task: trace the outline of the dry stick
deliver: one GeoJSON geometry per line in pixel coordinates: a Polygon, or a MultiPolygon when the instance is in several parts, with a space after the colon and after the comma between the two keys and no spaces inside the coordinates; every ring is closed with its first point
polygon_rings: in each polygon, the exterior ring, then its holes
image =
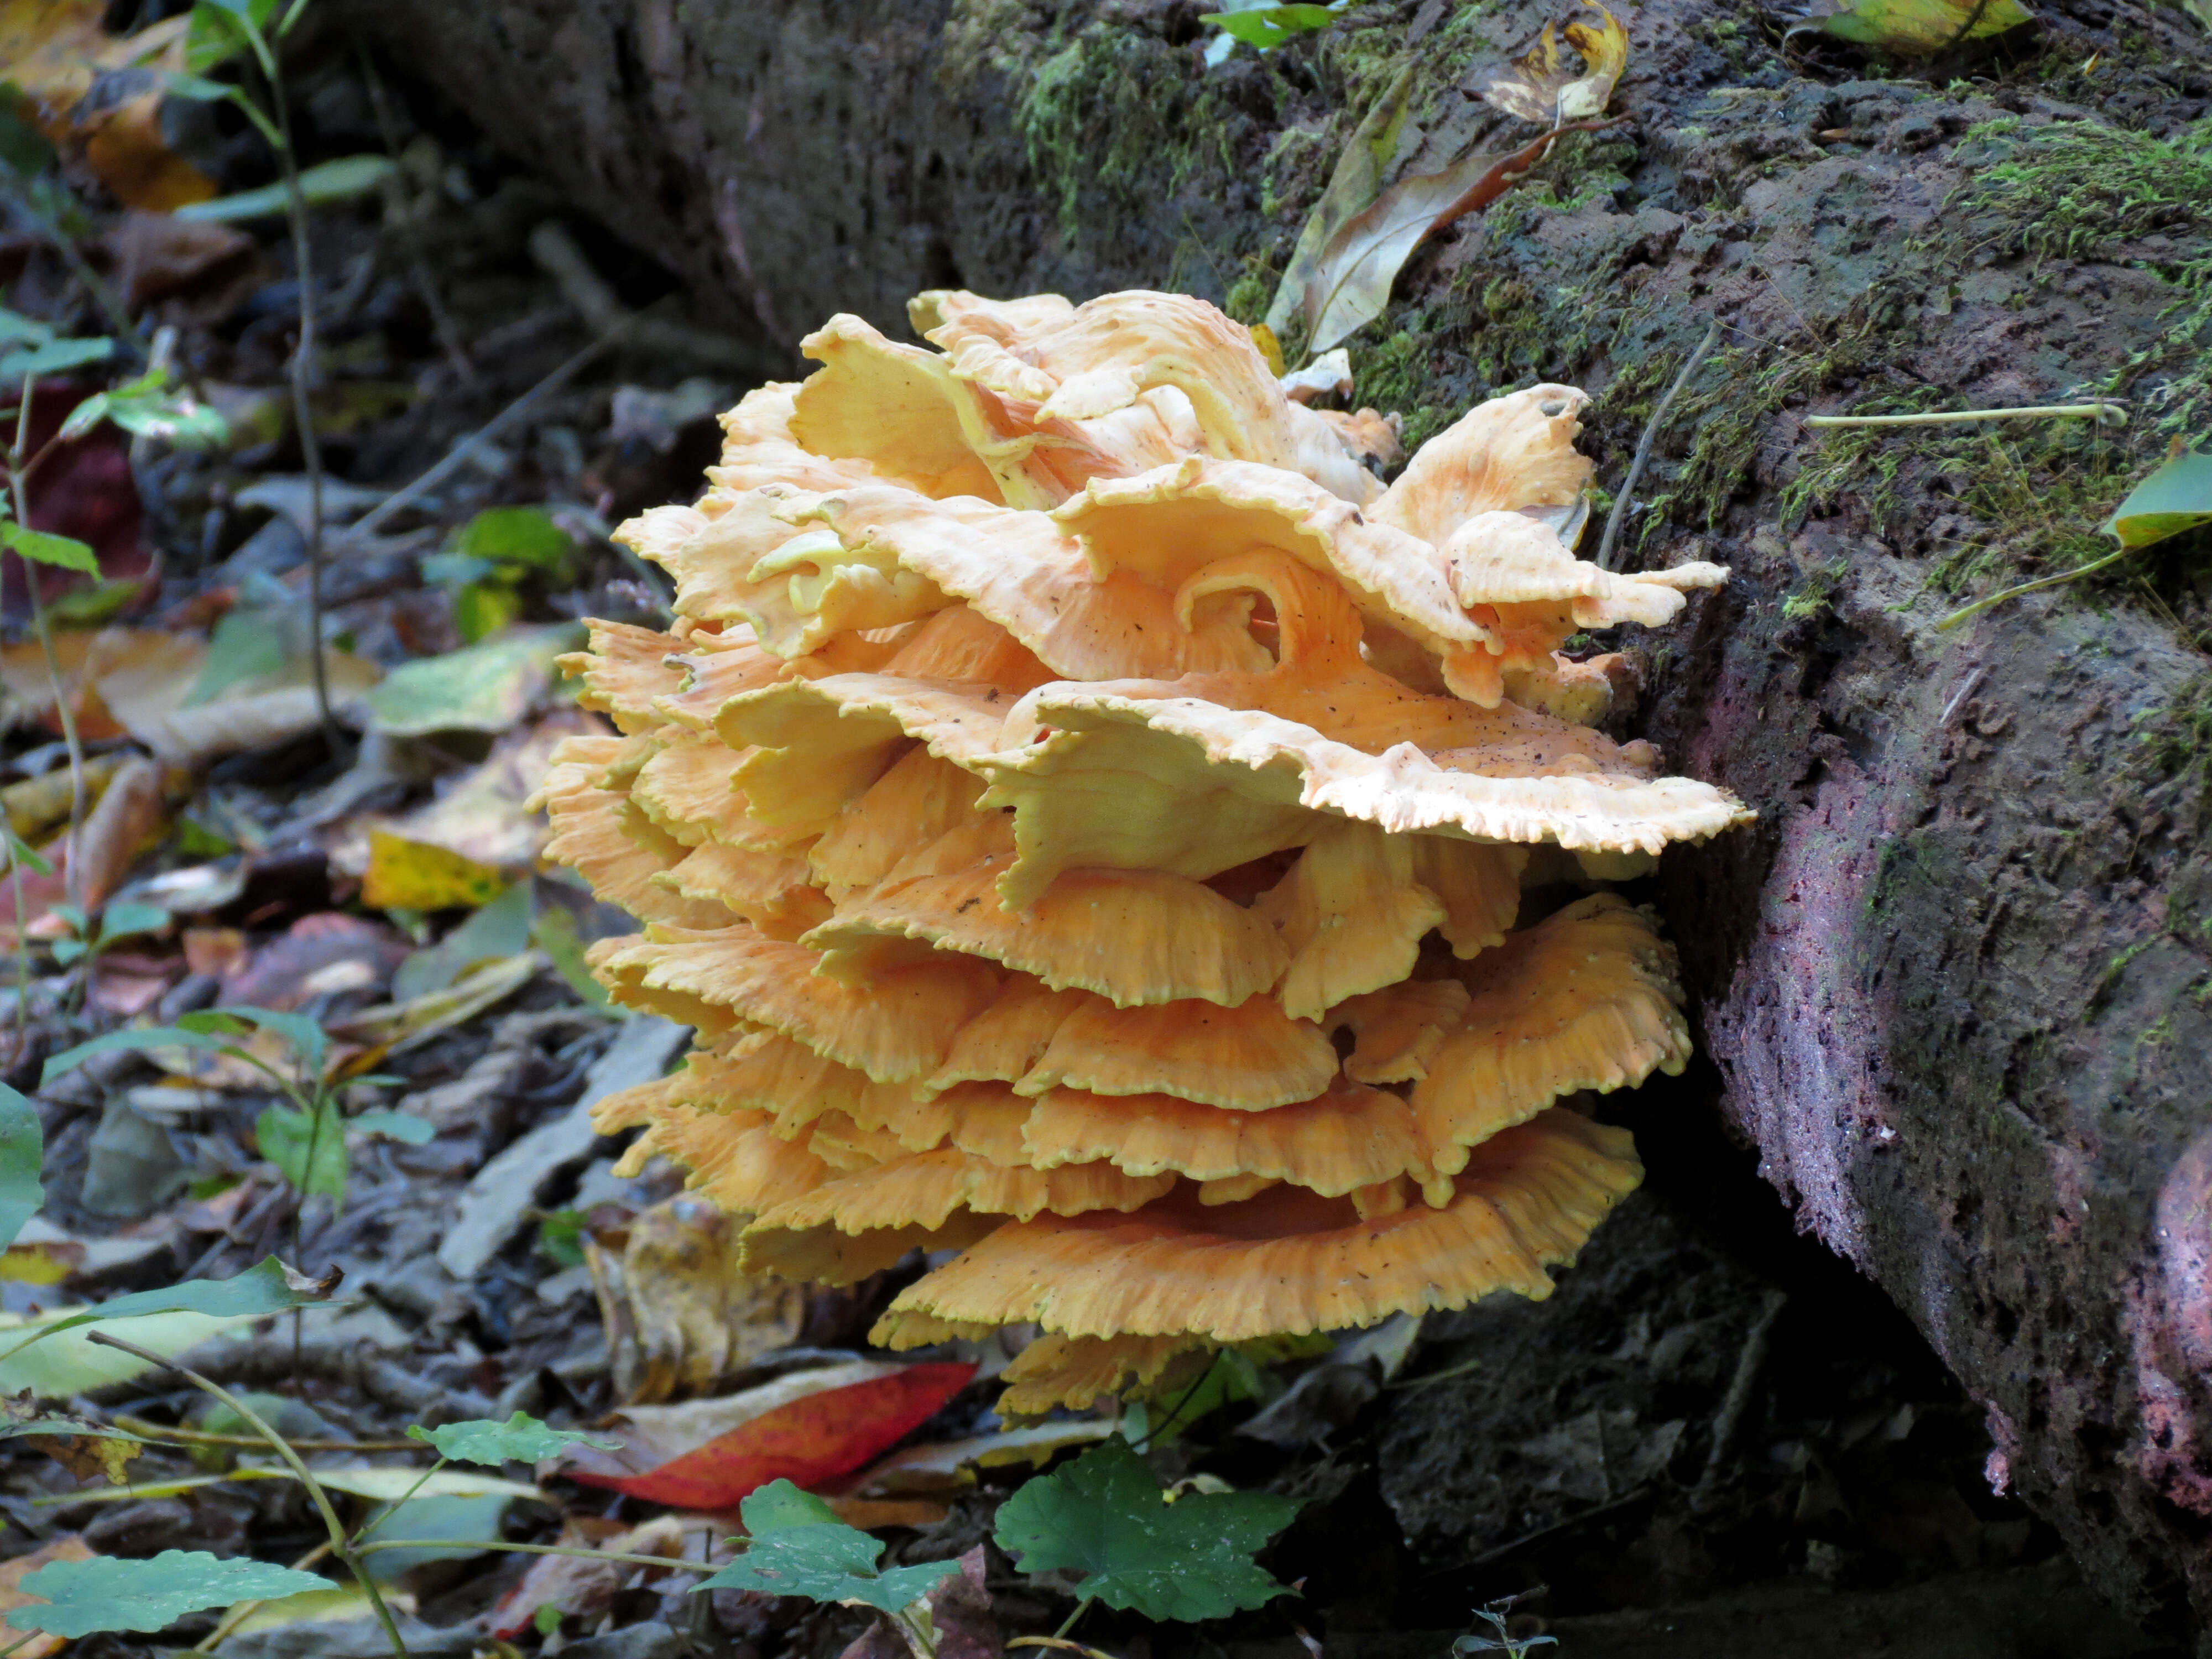
{"type": "Polygon", "coordinates": [[[2021,418],[2092,418],[2106,426],[2124,426],[2128,419],[2125,407],[2118,404],[2100,402],[2084,404],[2025,406],[2014,408],[1861,416],[1808,416],[1802,423],[1809,428],[1906,427],[2021,418]]]}
{"type": "Polygon", "coordinates": [[[205,1376],[169,1358],[102,1331],[87,1332],[87,1340],[94,1345],[116,1348],[184,1376],[193,1385],[229,1407],[261,1435],[306,1487],[327,1528],[332,1553],[353,1574],[370,1601],[398,1659],[410,1659],[404,1642],[381,1593],[360,1561],[326,1492],[291,1445],[241,1399],[205,1376]]]}
{"type": "MultiPolygon", "coordinates": [[[[73,709],[64,685],[36,568],[32,560],[20,554],[36,634],[49,674],[71,772],[71,810],[65,849],[65,889],[70,903],[82,909],[82,880],[78,847],[85,809],[85,764],[73,709]]],[[[15,441],[9,452],[9,476],[16,522],[28,528],[27,465],[24,458],[36,377],[27,374],[21,392],[15,441]]]]}
{"type": "MultiPolygon", "coordinates": [[[[234,1435],[155,1424],[127,1413],[118,1413],[112,1417],[116,1425],[143,1436],[172,1440],[187,1445],[258,1448],[265,1443],[259,1436],[234,1435]]],[[[296,1439],[291,1442],[295,1450],[319,1452],[423,1452],[434,1449],[424,1443],[407,1439],[386,1440],[327,1440],[296,1439]]]]}
{"type": "Polygon", "coordinates": [[[1626,477],[1608,516],[1595,562],[1607,572],[1614,568],[1616,548],[1636,487],[1671,407],[1720,339],[1721,325],[1717,319],[1711,325],[1656,406],[1646,425],[1626,477]]]}
{"type": "Polygon", "coordinates": [[[366,536],[458,471],[483,443],[533,410],[538,402],[556,391],[615,343],[636,319],[634,313],[620,318],[593,341],[548,374],[545,377],[449,451],[446,456],[353,524],[347,533],[356,538],[366,536]]]}
{"type": "Polygon", "coordinates": [[[307,204],[301,179],[287,98],[273,54],[263,66],[282,141],[281,165],[285,185],[287,221],[294,246],[295,275],[299,288],[299,332],[289,368],[295,422],[309,482],[309,506],[307,538],[311,665],[319,718],[331,758],[343,767],[350,747],[337,723],[331,704],[323,629],[324,610],[322,582],[324,562],[323,459],[314,423],[310,395],[315,350],[313,278],[307,204]]]}

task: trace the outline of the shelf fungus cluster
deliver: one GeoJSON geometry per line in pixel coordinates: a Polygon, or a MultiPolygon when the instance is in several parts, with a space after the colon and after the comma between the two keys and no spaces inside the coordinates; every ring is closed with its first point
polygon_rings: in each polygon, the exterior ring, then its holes
{"type": "Polygon", "coordinates": [[[1150,292],[1002,302],[939,291],[914,302],[918,348],[842,315],[805,341],[812,377],[755,391],[726,417],[726,447],[698,504],[651,510],[619,533],[675,580],[678,620],[668,633],[603,623],[569,667],[620,735],[570,739],[543,788],[559,858],[643,926],[593,947],[593,968],[617,1002],[696,1026],[699,1042],[678,1072],[603,1103],[602,1128],[645,1127],[632,1159],[665,1153],[745,1225],[748,1270],[848,1285],[923,1249],[936,1266],[896,1297],[874,1335],[895,1349],[1029,1327],[1001,1407],[1018,1416],[1163,1388],[1225,1344],[1360,1326],[1505,1290],[1537,1297],[1642,1172],[1630,1137],[1565,1103],[1681,1067],[1689,1050],[1672,955],[1649,915],[1598,885],[1748,816],[1722,790],[1662,772],[1653,750],[1599,732],[1619,662],[1560,655],[1570,635],[1626,622],[1661,625],[1727,573],[1708,563],[1615,575],[1573,556],[1590,465],[1573,449],[1580,392],[1544,385],[1485,403],[1421,448],[1386,489],[1370,465],[1396,459],[1389,422],[1312,409],[1286,395],[1246,330],[1200,301],[1150,292]]]}

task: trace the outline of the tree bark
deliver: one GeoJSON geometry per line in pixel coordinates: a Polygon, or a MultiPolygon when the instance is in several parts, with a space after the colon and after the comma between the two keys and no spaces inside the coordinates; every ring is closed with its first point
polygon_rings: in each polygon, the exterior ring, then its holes
{"type": "MultiPolygon", "coordinates": [[[[1732,787],[1760,812],[1757,830],[1669,855],[1656,888],[1684,955],[1719,1099],[1802,1222],[1886,1287],[1990,1414],[1992,1472],[2054,1521],[2097,1582],[2130,1609],[2183,1618],[2212,1612],[2212,863],[2204,836],[2212,750],[2204,548],[2145,556],[2118,577],[2015,600],[1948,633],[1934,625],[1960,599],[2086,555],[2105,510],[2164,450],[2165,424],[2212,433],[2203,338],[2183,309],[2189,262],[2212,259],[2212,210],[2189,199],[2100,217],[2066,192],[2137,165],[2166,177],[2156,143],[2205,112],[2212,44],[2185,12],[2115,0],[2061,0],[2024,39],[1879,81],[1845,48],[1790,40],[1741,0],[1656,0],[1624,13],[1634,53],[1614,102],[1633,125],[1567,141],[1536,177],[1413,258],[1389,313],[1353,343],[1361,400],[1404,410],[1416,438],[1481,396],[1547,377],[1597,392],[1587,446],[1615,487],[1659,392],[1714,317],[1726,341],[1676,412],[1629,529],[1632,562],[1672,562],[1701,541],[1737,578],[1653,650],[1643,725],[1681,770],[1732,787]],[[2046,403],[2109,386],[2137,401],[2134,424],[1819,437],[1802,416],[1871,402],[1942,407],[2046,403]],[[2051,121],[2081,121],[2111,160],[2039,174],[2051,121]],[[2004,196],[2004,158],[2031,170],[2004,196]]],[[[1475,94],[1549,15],[1541,1],[1370,0],[1322,34],[1206,70],[1195,0],[354,0],[353,19],[617,231],[781,349],[839,308],[900,331],[910,292],[948,284],[996,293],[1180,287],[1255,318],[1353,125],[1402,68],[1414,75],[1413,117],[1395,164],[1429,171],[1502,126],[1475,94]]]]}

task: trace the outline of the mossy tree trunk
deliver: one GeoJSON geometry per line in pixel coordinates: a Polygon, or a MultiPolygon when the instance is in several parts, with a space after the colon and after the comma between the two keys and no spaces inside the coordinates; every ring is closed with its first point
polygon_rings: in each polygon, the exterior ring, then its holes
{"type": "MultiPolygon", "coordinates": [[[[1530,183],[1415,257],[1389,314],[1353,343],[1362,400],[1401,410],[1416,440],[1480,396],[1546,377],[1595,392],[1589,447],[1612,485],[1680,356],[1717,317],[1726,340],[1669,424],[1628,538],[1634,559],[1668,563],[1701,544],[1738,577],[1654,651],[1643,724],[1680,769],[1735,787],[1761,813],[1757,830],[1671,857],[1657,891],[1684,950],[1720,1099],[1802,1222],[1887,1287],[1990,1413],[1993,1470],[2056,1522],[2098,1583],[2138,1611],[2212,1607],[2212,863],[2205,842],[2212,737],[2208,566],[2202,541],[1937,630],[1960,598],[2090,556],[2103,514],[2177,432],[2212,442],[2212,42],[2185,12],[2121,0],[2060,0],[2028,38],[1903,76],[1834,48],[1783,52],[1780,22],[1747,0],[1658,0],[1624,13],[1636,46],[1616,103],[1634,125],[1567,141],[1530,183]],[[2135,419],[1817,437],[1807,412],[2045,403],[2092,391],[2129,398],[2135,419]]],[[[1437,166],[1496,126],[1474,89],[1548,15],[1540,0],[1369,0],[1326,34],[1206,71],[1194,0],[379,0],[356,20],[572,190],[576,203],[784,348],[834,309],[899,331],[909,292],[1181,287],[1255,318],[1352,126],[1402,68],[1416,76],[1406,169],[1437,166]]]]}

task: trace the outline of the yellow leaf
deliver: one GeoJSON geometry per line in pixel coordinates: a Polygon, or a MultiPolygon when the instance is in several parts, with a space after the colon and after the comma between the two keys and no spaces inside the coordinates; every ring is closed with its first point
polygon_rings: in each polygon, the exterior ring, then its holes
{"type": "Polygon", "coordinates": [[[96,74],[95,58],[110,42],[102,25],[105,0],[0,0],[0,64],[7,64],[7,75],[36,106],[40,123],[51,138],[60,139],[69,131],[68,114],[88,89],[96,74]]]}
{"type": "Polygon", "coordinates": [[[362,889],[362,903],[375,908],[429,911],[482,906],[505,891],[507,882],[500,871],[446,848],[411,840],[381,830],[372,831],[369,862],[362,889]]]}
{"type": "Polygon", "coordinates": [[[1281,347],[1274,331],[1265,323],[1249,325],[1249,331],[1263,358],[1267,361],[1271,373],[1280,378],[1286,371],[1286,366],[1281,347]]]}
{"type": "Polygon", "coordinates": [[[1590,6],[1604,20],[1601,25],[1571,22],[1565,28],[1566,41],[1584,59],[1585,72],[1577,77],[1562,64],[1555,23],[1547,23],[1537,45],[1503,76],[1492,82],[1483,95],[1492,106],[1516,118],[1544,125],[1601,116],[1628,60],[1628,36],[1623,25],[1601,4],[1590,6]]]}
{"type": "Polygon", "coordinates": [[[1931,56],[1969,40],[1993,36],[2033,20],[2036,15],[2016,0],[1850,0],[1832,13],[1804,25],[1843,40],[1900,56],[1931,56]]]}

